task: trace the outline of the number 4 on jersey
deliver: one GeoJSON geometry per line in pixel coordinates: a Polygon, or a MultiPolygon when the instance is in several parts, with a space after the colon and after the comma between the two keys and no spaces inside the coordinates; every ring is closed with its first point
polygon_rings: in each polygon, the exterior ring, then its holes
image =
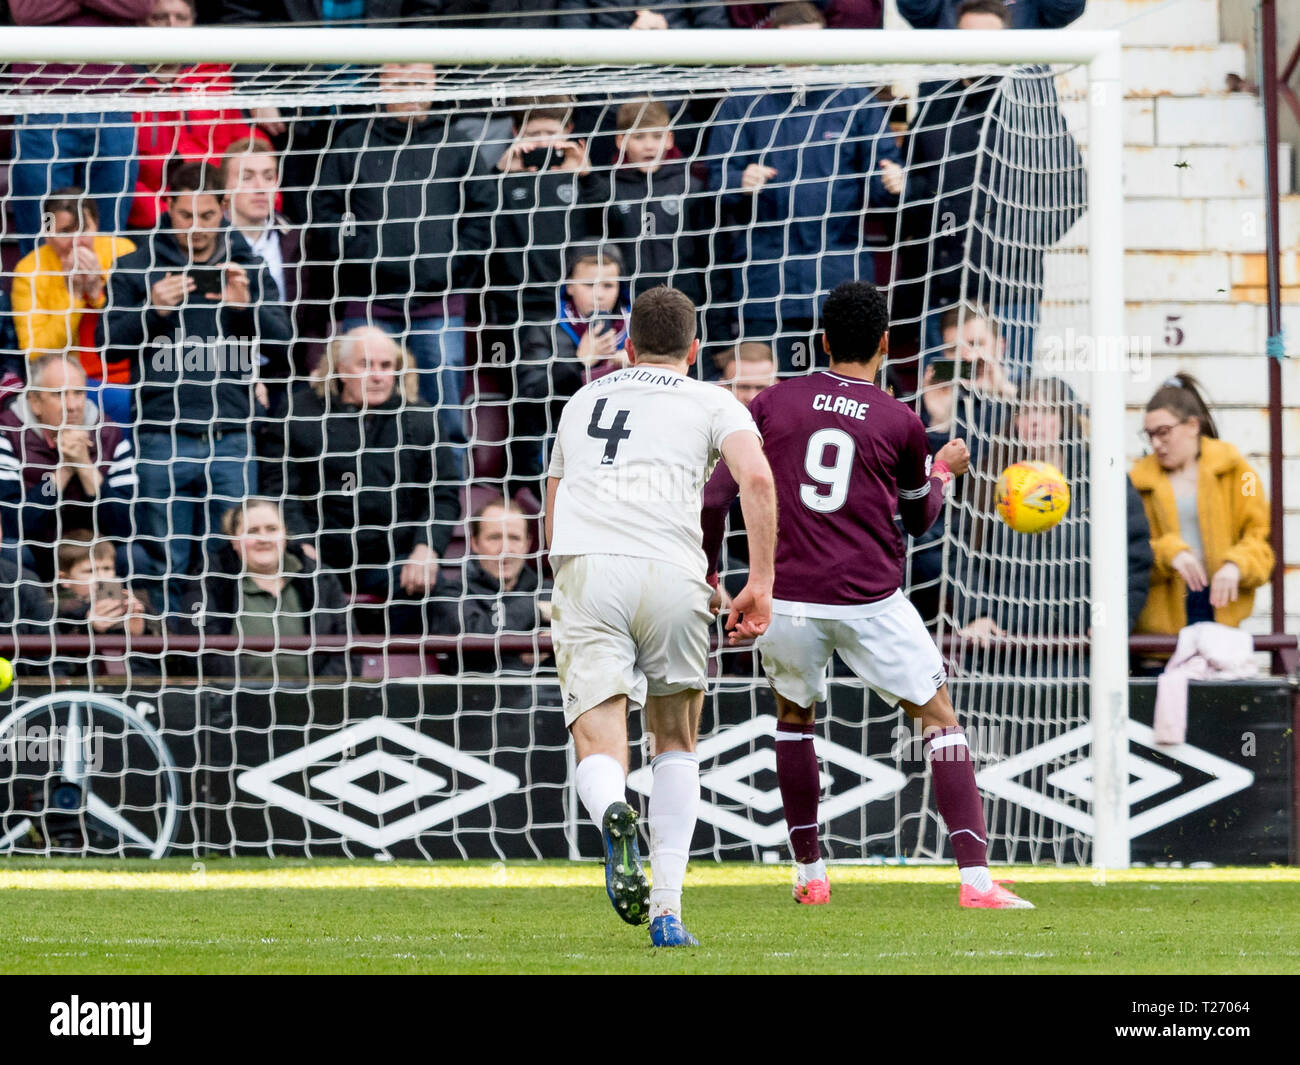
{"type": "Polygon", "coordinates": [[[630,438],[631,432],[625,427],[630,411],[625,409],[616,411],[611,425],[607,428],[600,424],[608,399],[602,398],[595,404],[587,431],[589,436],[607,441],[601,461],[601,465],[612,465],[615,461],[618,449],[623,440],[630,438]]]}

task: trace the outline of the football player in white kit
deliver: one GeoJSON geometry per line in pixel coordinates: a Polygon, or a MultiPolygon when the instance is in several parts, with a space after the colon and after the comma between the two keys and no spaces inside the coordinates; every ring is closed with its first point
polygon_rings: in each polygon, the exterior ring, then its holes
{"type": "Polygon", "coordinates": [[[758,432],[746,409],[728,391],[686,376],[698,355],[695,306],[683,293],[662,286],[643,293],[632,306],[626,350],[631,366],[588,383],[568,402],[560,420],[548,470],[546,529],[554,580],[552,632],[566,718],[576,746],[576,789],[589,816],[603,831],[607,895],[620,917],[632,925],[648,921],[654,946],[698,946],[681,922],[681,893],[700,797],[696,743],[707,678],[711,597],[700,533],[701,490],[721,454],[738,483],[750,548],[749,582],[733,602],[726,624],[733,640],[760,636],[770,621],[776,515],[775,488],[758,432]],[[637,843],[636,813],[626,801],[628,750],[626,715],[644,707],[654,777],[648,812],[653,891],[646,884],[637,843]]]}

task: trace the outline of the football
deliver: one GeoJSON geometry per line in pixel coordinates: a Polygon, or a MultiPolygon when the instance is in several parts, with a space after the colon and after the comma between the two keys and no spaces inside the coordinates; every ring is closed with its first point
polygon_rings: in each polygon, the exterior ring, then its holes
{"type": "Polygon", "coordinates": [[[1070,489],[1062,473],[1050,463],[1035,461],[1025,461],[1011,464],[1000,474],[996,488],[996,508],[1001,519],[1012,529],[1023,534],[1040,533],[1056,525],[1068,511],[1070,504],[1070,489]]]}

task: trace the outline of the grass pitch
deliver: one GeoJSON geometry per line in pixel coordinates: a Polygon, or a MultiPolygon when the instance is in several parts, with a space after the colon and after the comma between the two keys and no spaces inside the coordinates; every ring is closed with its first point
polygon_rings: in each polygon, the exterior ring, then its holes
{"type": "Polygon", "coordinates": [[[829,907],[798,907],[791,901],[786,867],[695,863],[687,879],[686,924],[702,939],[700,949],[651,950],[646,930],[618,922],[605,899],[600,865],[566,863],[399,863],[235,860],[91,861],[0,859],[0,973],[794,973],[1300,973],[1300,869],[1160,869],[1110,873],[1101,884],[1092,870],[1039,867],[994,871],[1040,907],[1033,911],[964,911],[957,906],[956,872],[952,867],[832,866],[833,901],[829,907]]]}

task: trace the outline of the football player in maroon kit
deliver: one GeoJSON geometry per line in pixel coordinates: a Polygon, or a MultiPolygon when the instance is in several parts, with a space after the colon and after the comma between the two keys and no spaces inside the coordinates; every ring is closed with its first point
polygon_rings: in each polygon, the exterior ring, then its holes
{"type": "MultiPolygon", "coordinates": [[[[945,822],[960,872],[960,906],[975,908],[1033,908],[991,877],[987,864],[987,833],[970,748],[950,702],[943,659],[917,611],[901,591],[906,549],[894,515],[909,535],[921,535],[940,515],[949,483],[970,466],[965,442],[950,440],[931,461],[924,426],[914,411],[873,384],[887,350],[888,306],[873,284],[853,280],[835,287],[822,308],[822,343],[831,368],[781,382],[757,396],[750,405],[778,488],[778,528],[772,622],[757,644],[778,708],[776,755],[778,781],[796,868],[794,898],[802,904],[828,903],[829,881],[821,853],[818,824],[819,770],[813,743],[816,704],[826,698],[827,665],[834,653],[887,702],[919,720],[939,811],[945,822]]],[[[704,549],[712,562],[735,487],[721,464],[704,491],[704,549]]]]}

